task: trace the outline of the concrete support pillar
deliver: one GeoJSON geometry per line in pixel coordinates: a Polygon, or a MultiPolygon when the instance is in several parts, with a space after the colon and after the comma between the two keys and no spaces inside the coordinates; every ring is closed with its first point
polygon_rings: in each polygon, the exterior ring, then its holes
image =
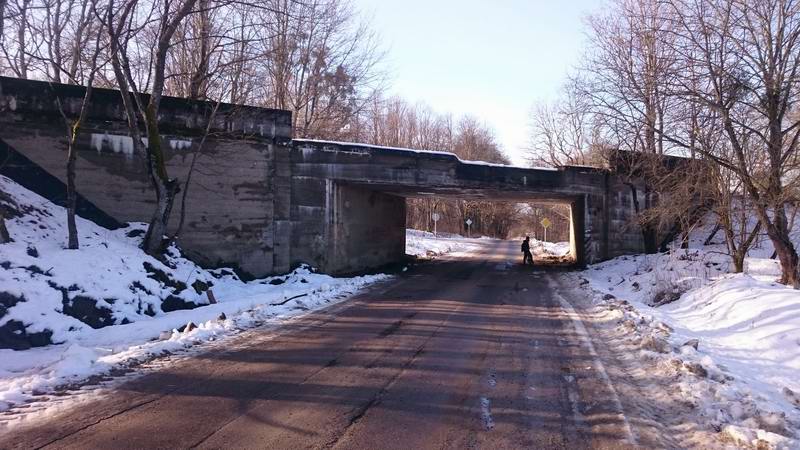
{"type": "Polygon", "coordinates": [[[585,212],[586,208],[586,197],[582,196],[570,203],[570,235],[571,251],[575,258],[575,264],[579,267],[584,267],[591,258],[591,255],[587,255],[590,246],[587,245],[586,236],[586,225],[585,220],[586,216],[585,212]]]}

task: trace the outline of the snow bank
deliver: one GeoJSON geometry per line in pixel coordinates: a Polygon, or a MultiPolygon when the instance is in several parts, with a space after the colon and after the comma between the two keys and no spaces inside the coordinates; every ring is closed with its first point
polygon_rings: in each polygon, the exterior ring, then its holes
{"type": "Polygon", "coordinates": [[[709,426],[722,431],[726,439],[738,445],[763,445],[776,448],[800,448],[800,330],[800,292],[774,282],[779,274],[778,262],[763,257],[772,251],[763,241],[754,254],[761,256],[748,258],[745,274],[729,274],[729,257],[720,253],[719,244],[686,250],[675,250],[670,254],[624,256],[592,266],[581,274],[593,289],[607,295],[595,300],[620,314],[619,323],[636,339],[641,339],[642,359],[662,359],[661,368],[666,371],[680,369],[681,376],[671,388],[681,393],[690,404],[694,404],[709,426]]]}
{"type": "Polygon", "coordinates": [[[444,233],[439,233],[435,236],[430,232],[411,229],[406,229],[406,254],[419,257],[426,257],[437,256],[450,253],[469,251],[476,248],[474,239],[465,238],[459,235],[444,233]]]}
{"type": "Polygon", "coordinates": [[[538,239],[531,239],[531,244],[532,252],[535,256],[550,257],[548,256],[558,257],[558,258],[567,256],[570,252],[570,242],[559,242],[555,243],[537,240],[538,239]]]}
{"type": "Polygon", "coordinates": [[[0,200],[12,211],[7,224],[14,242],[0,245],[0,342],[7,347],[0,349],[0,411],[62,386],[121,367],[127,367],[167,351],[173,352],[250,327],[271,323],[342,300],[363,286],[387,278],[379,275],[340,279],[316,273],[308,267],[301,267],[287,275],[243,282],[229,269],[205,270],[185,258],[173,246],[163,262],[146,255],[138,248],[144,224],[135,224],[123,229],[111,231],[77,217],[81,250],[66,250],[65,210],[26,190],[7,178],[0,176],[0,200]],[[218,303],[211,304],[206,290],[210,287],[218,303]]]}

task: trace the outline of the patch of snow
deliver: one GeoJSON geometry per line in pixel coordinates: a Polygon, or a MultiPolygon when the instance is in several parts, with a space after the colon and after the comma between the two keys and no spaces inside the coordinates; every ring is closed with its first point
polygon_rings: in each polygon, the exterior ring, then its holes
{"type": "Polygon", "coordinates": [[[531,238],[531,249],[534,256],[547,256],[562,257],[566,256],[571,252],[570,242],[556,242],[556,243],[538,240],[531,238]]]}
{"type": "Polygon", "coordinates": [[[309,139],[292,139],[295,142],[325,145],[334,145],[348,147],[355,147],[359,148],[398,151],[406,152],[416,154],[425,154],[447,156],[454,158],[460,162],[465,164],[491,166],[496,167],[505,167],[523,169],[547,171],[557,171],[560,169],[549,167],[523,167],[511,165],[485,162],[483,161],[463,160],[454,153],[450,152],[427,150],[420,150],[398,147],[382,146],[348,142],[332,141],[309,139]]]}
{"type": "Polygon", "coordinates": [[[458,253],[467,252],[478,248],[476,241],[482,239],[492,239],[484,237],[473,239],[447,233],[438,233],[435,235],[430,232],[411,229],[406,229],[406,254],[419,257],[430,257],[442,255],[450,253],[458,253]]]}
{"type": "Polygon", "coordinates": [[[480,404],[481,418],[484,425],[485,429],[490,430],[495,427],[495,423],[492,416],[491,411],[491,401],[486,397],[480,397],[480,404]]]}
{"type": "Polygon", "coordinates": [[[169,145],[172,150],[179,150],[177,151],[183,150],[190,149],[192,145],[192,140],[174,139],[169,139],[169,145]]]}

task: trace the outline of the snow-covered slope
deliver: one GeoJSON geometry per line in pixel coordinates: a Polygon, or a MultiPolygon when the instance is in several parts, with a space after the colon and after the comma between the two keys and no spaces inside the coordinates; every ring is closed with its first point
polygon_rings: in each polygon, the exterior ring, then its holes
{"type": "Polygon", "coordinates": [[[171,248],[164,262],[146,255],[138,247],[144,228],[144,224],[135,224],[123,229],[111,231],[77,217],[77,222],[81,246],[79,250],[65,250],[66,237],[65,210],[26,190],[7,178],[0,176],[0,200],[10,215],[6,223],[14,242],[0,245],[0,411],[28,399],[36,392],[45,392],[65,383],[74,382],[167,350],[173,351],[213,337],[294,315],[338,301],[365,285],[386,278],[382,275],[340,279],[315,273],[309,267],[301,267],[287,275],[243,282],[229,269],[205,270],[181,256],[177,248],[171,248]],[[210,304],[209,288],[218,303],[210,304]],[[191,321],[196,329],[184,328],[191,321]]]}
{"type": "Polygon", "coordinates": [[[591,266],[581,274],[594,290],[607,294],[600,302],[625,314],[618,322],[630,328],[631,334],[642,338],[643,358],[664,358],[663,370],[670,371],[671,361],[679,360],[694,373],[680,375],[672,388],[683,392],[688,401],[698,405],[707,425],[723,430],[728,439],[740,445],[760,445],[800,449],[800,365],[800,291],[776,283],[780,271],[779,263],[769,258],[773,250],[768,240],[762,238],[746,262],[746,274],[730,274],[730,259],[726,256],[721,233],[707,246],[702,245],[711,230],[712,219],[693,233],[688,250],[676,249],[667,254],[625,256],[591,266]],[[670,348],[659,355],[652,354],[652,327],[660,323],[667,324],[670,348]],[[697,349],[683,343],[698,339],[697,349]],[[629,310],[624,301],[635,307],[629,310]]]}

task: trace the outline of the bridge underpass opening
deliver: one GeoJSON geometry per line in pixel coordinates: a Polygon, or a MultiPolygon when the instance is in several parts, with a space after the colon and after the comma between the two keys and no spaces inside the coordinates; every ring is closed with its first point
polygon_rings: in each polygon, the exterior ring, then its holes
{"type": "MultiPolygon", "coordinates": [[[[434,231],[433,214],[437,213],[440,219],[436,226],[437,231],[475,237],[482,235],[515,241],[519,245],[526,234],[533,239],[532,247],[537,265],[585,266],[584,231],[584,196],[558,197],[545,193],[512,191],[429,188],[422,189],[407,186],[363,184],[331,182],[328,201],[332,215],[329,219],[330,259],[336,267],[336,272],[344,273],[357,271],[356,267],[376,267],[405,260],[405,229],[410,228],[434,231]],[[569,251],[561,256],[548,256],[542,247],[552,251],[558,241],[569,243],[569,251]],[[551,222],[546,240],[551,244],[541,244],[546,239],[541,221],[546,218],[551,222]],[[501,220],[486,221],[493,214],[511,214],[503,224],[501,220]],[[468,227],[466,219],[473,221],[468,227]]],[[[519,263],[523,257],[520,251],[519,263]]]]}
{"type": "Polygon", "coordinates": [[[572,213],[572,204],[562,201],[536,199],[523,201],[498,200],[487,198],[478,198],[458,196],[444,196],[433,194],[406,196],[406,228],[435,233],[439,236],[445,238],[450,235],[458,235],[469,238],[487,237],[514,242],[519,252],[519,261],[522,262],[522,253],[519,249],[525,237],[530,237],[530,247],[536,265],[549,265],[570,266],[575,265],[577,250],[574,244],[572,213]]]}

